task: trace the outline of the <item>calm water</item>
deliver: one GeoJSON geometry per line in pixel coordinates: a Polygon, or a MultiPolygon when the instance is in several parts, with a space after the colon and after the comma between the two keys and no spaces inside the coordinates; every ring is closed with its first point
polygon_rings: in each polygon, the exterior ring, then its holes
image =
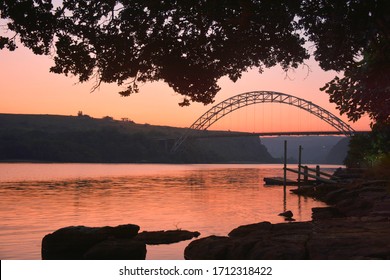
{"type": "MultiPolygon", "coordinates": [[[[282,176],[281,165],[175,165],[153,164],[29,164],[19,163],[11,164],[1,163],[0,168],[0,259],[40,259],[41,240],[43,236],[62,227],[73,225],[98,226],[126,224],[130,223],[139,225],[142,231],[181,229],[201,232],[201,237],[212,235],[226,235],[237,226],[264,221],[283,222],[282,218],[277,215],[285,209],[292,210],[297,221],[311,220],[311,207],[323,206],[323,203],[288,194],[284,200],[283,187],[271,187],[263,185],[263,177],[268,176],[282,176]]],[[[190,241],[167,245],[148,246],[147,259],[183,259],[184,248],[190,241]]]]}

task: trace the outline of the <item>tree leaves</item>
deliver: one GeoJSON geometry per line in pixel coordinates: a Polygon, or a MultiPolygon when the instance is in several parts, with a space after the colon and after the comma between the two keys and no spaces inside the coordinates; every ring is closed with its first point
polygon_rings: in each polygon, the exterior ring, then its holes
{"type": "Polygon", "coordinates": [[[122,84],[129,83],[129,87],[120,93],[126,96],[136,91],[139,83],[159,80],[164,81],[188,100],[209,104],[220,89],[217,83],[219,78],[227,76],[234,81],[241,77],[241,73],[249,68],[262,66],[271,67],[280,63],[284,69],[295,67],[308,57],[303,40],[295,33],[294,18],[299,8],[299,1],[261,1],[239,0],[160,1],[156,0],[134,1],[100,1],[66,0],[57,8],[50,7],[51,1],[2,1],[1,10],[3,16],[9,20],[13,30],[18,34],[24,44],[36,53],[53,53],[55,66],[50,69],[55,73],[72,74],[78,76],[81,83],[96,75],[101,82],[122,84]],[[49,49],[54,42],[56,49],[49,49]]]}
{"type": "Polygon", "coordinates": [[[306,35],[317,45],[314,55],[324,70],[344,71],[341,78],[337,77],[326,84],[323,88],[330,96],[330,101],[336,104],[341,113],[345,113],[351,121],[356,121],[366,112],[374,122],[389,123],[390,102],[390,1],[382,0],[371,1],[357,0],[342,1],[336,0],[307,0],[302,2],[302,9],[300,13],[300,22],[306,30],[306,35]]]}

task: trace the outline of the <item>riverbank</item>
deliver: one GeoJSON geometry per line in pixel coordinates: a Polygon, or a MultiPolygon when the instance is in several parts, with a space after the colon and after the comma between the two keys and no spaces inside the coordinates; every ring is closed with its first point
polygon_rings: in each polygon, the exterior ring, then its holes
{"type": "Polygon", "coordinates": [[[146,124],[138,124],[128,120],[115,120],[109,117],[98,119],[83,115],[73,116],[45,115],[5,114],[0,113],[0,162],[45,162],[68,163],[217,163],[240,162],[275,163],[279,161],[273,158],[257,136],[249,136],[245,133],[217,131],[194,131],[194,138],[187,142],[187,146],[173,154],[171,149],[176,140],[187,132],[186,128],[171,127],[146,124]],[[208,137],[210,133],[214,135],[228,135],[229,137],[208,137]]]}
{"type": "Polygon", "coordinates": [[[266,222],[241,226],[233,230],[226,236],[211,236],[193,241],[185,248],[185,259],[283,259],[287,260],[304,259],[390,259],[390,189],[389,182],[384,180],[370,180],[362,178],[356,173],[351,176],[345,176],[345,180],[337,184],[302,187],[293,191],[295,194],[313,198],[327,203],[329,207],[313,208],[312,221],[277,224],[266,222]]]}

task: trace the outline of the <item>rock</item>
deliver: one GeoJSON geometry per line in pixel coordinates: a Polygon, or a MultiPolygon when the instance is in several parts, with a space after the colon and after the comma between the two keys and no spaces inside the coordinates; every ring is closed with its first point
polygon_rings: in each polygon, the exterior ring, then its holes
{"type": "Polygon", "coordinates": [[[339,212],[346,216],[366,216],[368,212],[369,213],[373,206],[373,201],[357,198],[348,198],[341,201],[335,205],[335,206],[339,212]]]}
{"type": "Polygon", "coordinates": [[[345,180],[346,179],[357,179],[362,177],[365,171],[365,169],[351,168],[340,168],[336,170],[333,175],[337,177],[345,180]]]}
{"type": "Polygon", "coordinates": [[[109,238],[131,238],[137,235],[140,227],[136,225],[129,224],[127,225],[122,225],[115,227],[95,227],[75,226],[65,227],[45,236],[42,241],[42,259],[78,260],[83,259],[84,254],[93,246],[109,238]]]}
{"type": "Polygon", "coordinates": [[[240,226],[237,228],[232,230],[227,236],[237,238],[242,237],[247,237],[253,235],[261,235],[265,232],[270,232],[272,225],[270,222],[259,222],[261,223],[246,225],[240,226]]]}
{"type": "Polygon", "coordinates": [[[324,219],[337,218],[344,217],[338,210],[337,208],[333,207],[314,207],[316,208],[312,208],[312,220],[320,220],[324,219]]]}
{"type": "Polygon", "coordinates": [[[196,232],[193,232],[185,230],[169,230],[165,231],[154,231],[150,232],[146,231],[139,233],[135,238],[135,240],[141,241],[149,245],[165,244],[169,244],[179,242],[185,240],[189,240],[200,235],[200,233],[195,231],[196,232]]]}
{"type": "Polygon", "coordinates": [[[107,236],[107,237],[124,238],[131,238],[136,236],[137,235],[140,228],[138,225],[128,224],[126,225],[119,225],[115,227],[105,226],[106,227],[97,228],[97,234],[101,234],[107,236]]]}
{"type": "Polygon", "coordinates": [[[246,255],[244,259],[259,260],[299,260],[306,259],[306,255],[305,244],[308,238],[308,235],[283,235],[283,237],[277,235],[275,238],[271,237],[272,238],[258,240],[253,248],[246,255]]]}
{"type": "Polygon", "coordinates": [[[185,249],[184,254],[184,258],[187,260],[224,260],[230,258],[230,248],[233,246],[232,241],[229,237],[210,236],[208,237],[199,239],[191,242],[185,249]]]}
{"type": "Polygon", "coordinates": [[[185,249],[185,259],[200,260],[212,259],[225,260],[230,259],[234,260],[261,259],[284,260],[307,259],[390,259],[390,220],[374,217],[347,217],[322,220],[314,222],[282,223],[277,224],[261,223],[243,226],[232,231],[228,237],[211,236],[191,242],[185,249]]]}
{"type": "Polygon", "coordinates": [[[311,197],[315,197],[318,199],[323,200],[323,198],[331,192],[336,191],[340,189],[340,186],[339,186],[335,184],[327,184],[323,183],[319,185],[309,186],[302,186],[299,188],[291,190],[292,193],[299,195],[307,196],[311,197]]]}
{"type": "Polygon", "coordinates": [[[339,188],[326,194],[322,199],[324,201],[329,204],[334,204],[344,199],[345,196],[348,196],[349,191],[347,189],[339,188]]]}
{"type": "Polygon", "coordinates": [[[390,222],[386,221],[364,220],[344,218],[331,220],[318,224],[318,230],[313,233],[307,244],[308,259],[327,259],[331,260],[348,259],[390,259],[390,222]]]}
{"type": "Polygon", "coordinates": [[[272,227],[272,231],[270,231],[274,234],[283,234],[287,235],[292,234],[296,234],[300,235],[303,234],[307,234],[311,231],[312,227],[312,223],[310,222],[296,222],[292,223],[281,223],[273,224],[272,227]]]}
{"type": "Polygon", "coordinates": [[[238,260],[261,259],[306,259],[306,250],[305,245],[309,237],[312,226],[310,222],[272,224],[268,222],[262,222],[255,224],[241,226],[233,230],[229,233],[229,237],[221,237],[213,236],[193,241],[185,248],[185,258],[193,260],[200,259],[227,259],[238,260]]]}
{"type": "Polygon", "coordinates": [[[129,239],[110,239],[101,242],[95,245],[91,248],[84,254],[83,258],[89,260],[144,260],[146,257],[146,244],[140,241],[129,239]]]}
{"type": "Polygon", "coordinates": [[[285,217],[286,218],[292,218],[293,216],[293,215],[292,211],[288,210],[288,211],[283,212],[277,215],[285,217]]]}

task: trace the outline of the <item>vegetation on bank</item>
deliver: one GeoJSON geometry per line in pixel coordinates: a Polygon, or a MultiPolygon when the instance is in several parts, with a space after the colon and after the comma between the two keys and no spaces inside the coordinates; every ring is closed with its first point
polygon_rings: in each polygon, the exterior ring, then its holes
{"type": "Polygon", "coordinates": [[[22,115],[0,114],[0,161],[33,161],[56,162],[103,162],[107,163],[114,162],[118,163],[137,162],[161,162],[172,163],[176,162],[199,163],[250,162],[271,163],[275,161],[257,137],[237,137],[202,139],[187,141],[185,149],[175,154],[170,154],[170,148],[176,139],[184,133],[186,129],[162,126],[154,126],[147,124],[136,124],[129,120],[116,121],[109,117],[101,119],[96,119],[82,114],[78,116],[29,115],[22,115]]]}
{"type": "Polygon", "coordinates": [[[372,126],[372,131],[367,134],[362,134],[353,136],[350,141],[348,154],[345,160],[346,166],[350,168],[366,168],[368,169],[366,173],[368,177],[379,179],[390,179],[390,124],[381,124],[377,123],[372,126]]]}

